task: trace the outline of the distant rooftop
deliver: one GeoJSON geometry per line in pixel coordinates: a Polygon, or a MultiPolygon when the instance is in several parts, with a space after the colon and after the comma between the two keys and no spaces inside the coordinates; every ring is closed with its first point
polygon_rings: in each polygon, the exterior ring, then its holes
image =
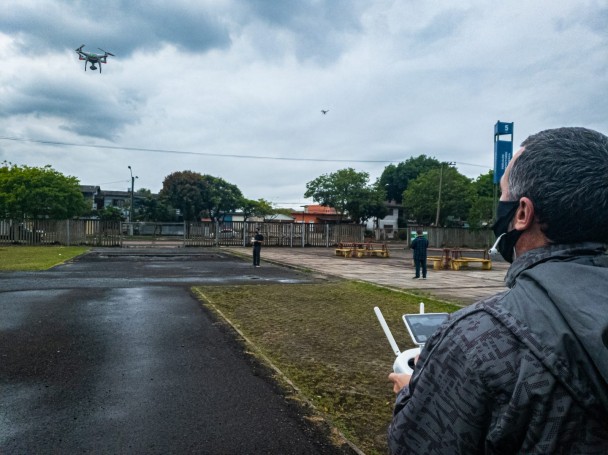
{"type": "Polygon", "coordinates": [[[305,206],[304,207],[304,213],[317,214],[321,214],[332,215],[337,213],[335,209],[336,208],[326,206],[318,205],[307,205],[305,206]]]}

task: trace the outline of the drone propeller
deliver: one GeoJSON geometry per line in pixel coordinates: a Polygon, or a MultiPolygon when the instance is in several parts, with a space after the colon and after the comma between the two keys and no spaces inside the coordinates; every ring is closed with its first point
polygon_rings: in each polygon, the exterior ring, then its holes
{"type": "Polygon", "coordinates": [[[74,50],[77,52],[83,51],[82,50],[85,45],[84,44],[82,45],[76,49],[74,50]]]}
{"type": "Polygon", "coordinates": [[[100,48],[97,48],[106,54],[110,56],[115,56],[115,55],[100,48]]]}

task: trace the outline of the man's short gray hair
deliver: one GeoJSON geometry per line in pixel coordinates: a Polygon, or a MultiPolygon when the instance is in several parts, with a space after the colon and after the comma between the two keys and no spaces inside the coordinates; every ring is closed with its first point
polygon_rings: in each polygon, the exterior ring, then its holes
{"type": "Polygon", "coordinates": [[[529,137],[521,145],[526,148],[513,163],[508,179],[509,191],[512,201],[526,196],[532,200],[537,218],[545,235],[553,243],[570,243],[586,241],[596,241],[608,243],[608,137],[595,131],[584,128],[567,127],[542,131],[529,137]]]}

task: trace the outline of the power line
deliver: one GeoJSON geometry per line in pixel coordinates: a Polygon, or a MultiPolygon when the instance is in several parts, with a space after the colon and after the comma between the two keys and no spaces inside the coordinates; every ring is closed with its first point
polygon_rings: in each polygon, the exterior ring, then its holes
{"type": "Polygon", "coordinates": [[[82,147],[103,149],[136,151],[158,153],[180,154],[189,155],[209,156],[220,157],[230,157],[246,159],[274,160],[293,161],[325,162],[387,163],[392,163],[400,160],[369,160],[335,159],[309,158],[280,157],[251,155],[226,154],[199,152],[159,149],[153,149],[134,147],[115,146],[86,144],[79,144],[51,141],[36,140],[24,138],[4,137],[0,136],[0,140],[7,140],[19,142],[24,142],[37,143],[47,145],[53,145],[75,147],[82,147]]]}
{"type": "Polygon", "coordinates": [[[462,165],[477,167],[488,169],[491,169],[491,167],[482,165],[475,164],[469,163],[460,162],[454,161],[454,163],[462,165]]]}
{"type": "Polygon", "coordinates": [[[100,185],[112,184],[117,183],[127,183],[131,181],[127,179],[128,180],[123,180],[108,182],[104,182],[98,184],[100,185]]]}
{"type": "MultiPolygon", "coordinates": [[[[345,159],[302,158],[280,157],[253,155],[225,154],[174,150],[160,149],[153,149],[137,147],[114,146],[91,144],[79,144],[63,142],[38,140],[26,138],[20,138],[0,136],[0,140],[6,140],[18,142],[27,142],[48,145],[93,148],[115,150],[122,150],[146,152],[175,154],[238,158],[247,159],[270,160],[293,161],[320,162],[335,162],[358,163],[393,163],[403,161],[403,159],[387,160],[367,160],[345,159]]],[[[488,166],[454,161],[458,164],[488,169],[488,166]]]]}

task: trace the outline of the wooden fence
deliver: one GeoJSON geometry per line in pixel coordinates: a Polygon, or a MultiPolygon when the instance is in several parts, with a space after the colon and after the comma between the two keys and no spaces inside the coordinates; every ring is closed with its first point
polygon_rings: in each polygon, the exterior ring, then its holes
{"type": "Polygon", "coordinates": [[[219,223],[215,222],[183,223],[126,222],[91,220],[30,220],[24,221],[0,220],[0,244],[50,245],[54,244],[67,245],[82,245],[115,247],[128,246],[151,246],[158,244],[191,247],[218,246],[250,246],[257,227],[264,236],[264,246],[301,247],[330,247],[342,242],[364,241],[364,227],[359,225],[302,224],[271,222],[235,222],[219,223]]]}
{"type": "Polygon", "coordinates": [[[29,220],[16,222],[11,220],[0,220],[0,244],[49,245],[67,245],[122,246],[121,223],[117,221],[83,220],[29,220]]]}
{"type": "Polygon", "coordinates": [[[387,242],[392,242],[411,243],[412,236],[418,228],[422,229],[426,234],[429,241],[429,246],[436,248],[449,247],[472,248],[481,248],[486,249],[493,245],[496,239],[491,229],[479,229],[475,230],[466,228],[450,228],[419,226],[409,226],[408,228],[400,229],[376,229],[372,232],[374,241],[387,242]]]}
{"type": "Polygon", "coordinates": [[[297,223],[261,222],[232,222],[222,223],[205,222],[187,224],[184,241],[184,246],[250,246],[257,228],[264,237],[264,246],[295,247],[330,247],[345,241],[363,241],[364,235],[364,226],[356,225],[305,224],[297,223]]]}
{"type": "MultiPolygon", "coordinates": [[[[91,220],[32,220],[22,221],[0,220],[0,244],[51,245],[49,244],[103,246],[109,247],[169,245],[185,247],[238,246],[250,246],[257,227],[264,236],[264,245],[274,247],[333,247],[340,243],[372,241],[386,243],[398,243],[402,245],[409,245],[412,234],[417,228],[412,226],[401,230],[375,229],[371,238],[364,237],[365,229],[363,225],[339,224],[313,224],[266,222],[228,222],[224,223],[210,222],[184,223],[127,222],[91,220]]],[[[487,248],[493,244],[495,239],[491,230],[474,230],[458,228],[421,227],[426,234],[431,247],[439,248],[444,247],[487,248]]]]}

